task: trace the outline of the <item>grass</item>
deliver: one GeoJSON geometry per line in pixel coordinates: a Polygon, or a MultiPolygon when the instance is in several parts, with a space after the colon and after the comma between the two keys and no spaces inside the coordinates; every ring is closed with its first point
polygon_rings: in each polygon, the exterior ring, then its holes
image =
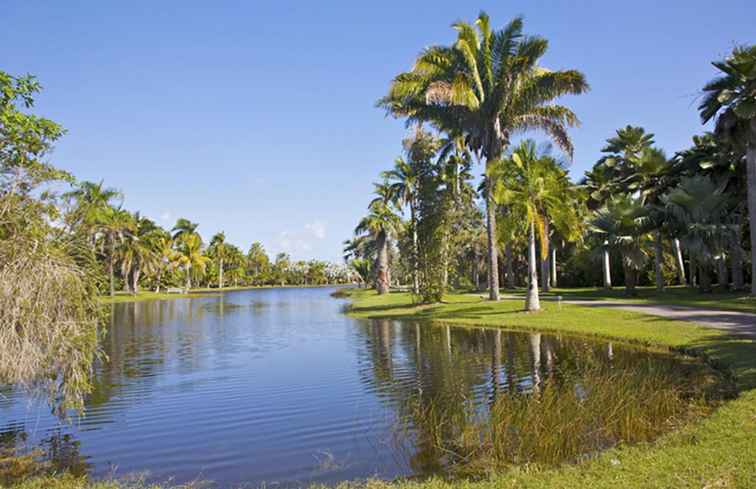
{"type": "MultiPolygon", "coordinates": [[[[637,295],[632,297],[626,295],[623,287],[616,287],[610,290],[591,288],[577,288],[571,289],[557,288],[542,295],[549,297],[562,296],[564,300],[609,300],[629,303],[671,305],[727,310],[756,313],[756,297],[751,296],[744,292],[728,292],[716,291],[708,293],[703,293],[695,289],[679,286],[665,288],[664,292],[657,292],[654,287],[637,287],[637,295]]],[[[524,297],[525,291],[518,291],[514,294],[524,297]]]]}
{"type": "MultiPolygon", "coordinates": [[[[723,489],[756,487],[756,342],[729,337],[723,332],[691,324],[621,310],[564,305],[546,301],[542,313],[532,314],[522,312],[522,300],[507,300],[496,303],[486,302],[477,294],[456,294],[447,296],[443,305],[414,306],[408,293],[394,293],[381,297],[370,291],[350,289],[351,315],[364,318],[397,318],[424,319],[461,325],[475,325],[603,337],[615,340],[694,353],[729,372],[740,391],[738,398],[724,404],[710,416],[650,442],[610,449],[585,462],[552,468],[533,465],[524,465],[490,475],[482,480],[446,480],[439,478],[421,481],[414,480],[394,482],[370,481],[364,484],[369,489],[498,489],[507,488],[530,489],[563,488],[690,488],[723,489]]],[[[85,480],[65,477],[27,480],[18,489],[116,489],[112,483],[90,483],[85,480]]],[[[699,303],[695,294],[673,289],[665,294],[680,294],[685,304],[709,307],[714,296],[703,297],[699,303]]],[[[668,299],[649,296],[643,288],[640,297],[632,300],[660,301],[668,299]]],[[[724,299],[739,307],[741,303],[737,296],[724,299]]],[[[575,293],[590,297],[592,292],[586,289],[575,293]]],[[[344,483],[339,487],[346,489],[357,483],[344,483]]],[[[565,291],[557,289],[556,294],[567,296],[565,291]]]]}
{"type": "Polygon", "coordinates": [[[111,297],[107,295],[100,296],[99,300],[101,304],[127,303],[157,300],[170,300],[197,297],[204,297],[216,295],[222,292],[227,292],[241,290],[281,288],[304,288],[329,287],[333,285],[286,285],[282,286],[268,285],[260,286],[231,286],[220,288],[214,288],[210,287],[202,288],[194,288],[190,290],[189,294],[175,293],[158,293],[151,291],[142,291],[134,295],[127,292],[121,291],[116,292],[115,296],[111,297]]]}
{"type": "MultiPolygon", "coordinates": [[[[473,294],[449,295],[441,305],[414,306],[408,293],[395,293],[380,297],[371,291],[352,290],[350,315],[366,318],[384,317],[422,319],[465,325],[479,325],[595,336],[689,352],[705,357],[713,364],[728,370],[741,392],[738,398],[725,404],[709,417],[648,443],[611,449],[586,462],[554,468],[520,466],[480,481],[447,481],[440,479],[401,482],[391,485],[392,489],[439,489],[462,487],[473,489],[514,488],[613,488],[621,487],[666,488],[756,488],[756,352],[756,345],[752,340],[731,338],[722,332],[686,323],[615,309],[590,308],[546,302],[543,313],[531,314],[522,311],[522,300],[512,300],[490,303],[473,294]]],[[[376,480],[369,485],[376,488],[390,485],[376,480]]],[[[695,299],[688,297],[688,305],[695,305],[695,299]]]]}

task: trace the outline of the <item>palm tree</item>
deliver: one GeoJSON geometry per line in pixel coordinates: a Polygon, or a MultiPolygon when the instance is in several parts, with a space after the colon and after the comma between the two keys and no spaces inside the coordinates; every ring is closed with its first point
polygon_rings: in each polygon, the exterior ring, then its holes
{"type": "Polygon", "coordinates": [[[160,292],[161,282],[164,272],[175,264],[178,258],[178,254],[173,241],[169,233],[161,229],[151,240],[151,244],[158,261],[156,268],[157,274],[155,280],[155,292],[160,292]]]}
{"type": "Polygon", "coordinates": [[[222,290],[223,286],[224,259],[226,259],[228,254],[228,247],[225,242],[225,235],[223,232],[219,232],[211,238],[210,247],[211,253],[218,259],[218,271],[219,275],[218,280],[218,288],[222,290]]]}
{"type": "Polygon", "coordinates": [[[193,272],[198,278],[204,274],[207,264],[211,260],[202,252],[202,244],[199,235],[195,233],[185,233],[180,236],[177,247],[178,251],[177,263],[184,268],[187,293],[191,288],[191,277],[193,272]]]}
{"type": "MultiPolygon", "coordinates": [[[[501,30],[492,31],[488,14],[481,13],[474,24],[456,22],[453,26],[457,32],[457,41],[451,46],[435,46],[425,49],[418,57],[411,71],[399,74],[392,82],[389,94],[378,102],[395,116],[408,118],[409,122],[429,122],[446,134],[463,136],[470,149],[485,160],[487,169],[500,159],[515,132],[537,129],[544,131],[568,154],[572,155],[572,144],[566,128],[577,125],[578,119],[570,109],[552,102],[564,94],[579,94],[589,89],[583,74],[574,70],[552,71],[539,66],[538,62],[547,50],[548,42],[539,36],[522,36],[523,20],[517,17],[501,30]]],[[[499,300],[496,236],[496,212],[491,189],[485,189],[488,251],[489,295],[491,300],[499,300]]]]}
{"type": "Polygon", "coordinates": [[[569,197],[573,190],[566,173],[547,151],[539,152],[534,141],[526,139],[515,148],[510,157],[493,166],[488,177],[493,183],[494,197],[497,203],[506,206],[509,212],[523,217],[528,229],[528,293],[526,301],[526,311],[540,311],[536,257],[536,236],[541,244],[541,257],[548,256],[548,233],[547,222],[551,221],[558,230],[564,235],[575,237],[579,235],[579,215],[573,201],[569,197]]]}
{"type": "Polygon", "coordinates": [[[732,198],[725,193],[725,185],[718,184],[706,176],[693,176],[681,178],[680,185],[661,197],[670,222],[677,228],[687,249],[695,259],[700,271],[700,287],[706,291],[711,287],[710,269],[717,264],[720,287],[726,288],[728,281],[724,257],[732,242],[736,237],[737,217],[730,212],[732,205],[732,198]]]}
{"type": "Polygon", "coordinates": [[[119,242],[129,233],[133,226],[133,216],[125,210],[119,208],[107,207],[98,215],[95,226],[98,232],[103,234],[107,243],[108,249],[107,253],[108,259],[109,288],[111,297],[115,295],[115,273],[116,247],[119,242]]]}
{"type": "Polygon", "coordinates": [[[389,253],[389,241],[392,237],[397,235],[401,225],[401,221],[394,211],[396,201],[393,191],[387,181],[380,184],[374,184],[377,197],[371,202],[368,208],[369,212],[358,224],[354,233],[358,235],[366,233],[372,236],[376,243],[377,255],[375,264],[376,274],[375,286],[379,294],[385,294],[389,292],[390,284],[389,253]]]}
{"type": "Polygon", "coordinates": [[[71,220],[70,225],[74,226],[78,225],[83,227],[85,231],[90,237],[93,248],[95,243],[98,222],[109,207],[111,207],[114,200],[123,199],[123,194],[114,188],[104,187],[104,181],[97,183],[86,181],[77,184],[73,190],[63,194],[63,198],[75,201],[75,209],[67,215],[67,219],[71,220]]]}
{"type": "Polygon", "coordinates": [[[142,272],[151,273],[159,269],[160,265],[160,256],[156,250],[155,241],[160,239],[163,231],[152,221],[137,214],[133,218],[129,231],[122,240],[120,249],[121,271],[125,281],[126,288],[133,294],[137,294],[139,289],[139,280],[142,272]]]}
{"type": "Polygon", "coordinates": [[[745,148],[747,172],[747,197],[750,229],[752,278],[751,295],[756,295],[756,231],[756,44],[746,47],[737,47],[726,60],[711,63],[724,74],[710,82],[704,88],[705,95],[699,107],[701,118],[704,123],[716,117],[716,131],[717,135],[739,147],[745,148]]]}
{"type": "Polygon", "coordinates": [[[406,205],[409,209],[410,215],[410,220],[409,224],[412,235],[412,254],[411,258],[413,289],[414,294],[419,294],[418,262],[418,246],[417,223],[416,216],[419,178],[417,165],[411,160],[409,162],[400,157],[395,160],[395,164],[393,169],[383,173],[382,176],[391,183],[391,191],[397,198],[402,205],[406,205]]]}
{"type": "Polygon", "coordinates": [[[184,218],[179,218],[176,223],[172,229],[173,235],[173,239],[177,240],[181,238],[185,235],[192,234],[196,234],[196,230],[199,224],[198,223],[194,223],[184,218]]]}
{"type": "Polygon", "coordinates": [[[639,273],[645,265],[648,258],[645,248],[648,232],[653,228],[653,224],[649,222],[648,209],[641,204],[639,200],[627,195],[620,194],[612,198],[600,209],[596,213],[590,225],[592,233],[598,237],[605,245],[607,249],[619,252],[622,258],[623,269],[625,276],[625,287],[627,295],[634,295],[639,273]]]}

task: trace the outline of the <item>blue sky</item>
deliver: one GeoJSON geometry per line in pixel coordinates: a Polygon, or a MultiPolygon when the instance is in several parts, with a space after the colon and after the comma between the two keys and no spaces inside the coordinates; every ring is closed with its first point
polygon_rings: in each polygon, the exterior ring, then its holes
{"type": "Polygon", "coordinates": [[[597,158],[603,142],[618,126],[640,124],[656,134],[658,144],[671,154],[687,145],[692,135],[702,130],[694,108],[701,86],[716,74],[709,61],[725,56],[735,44],[756,42],[756,1],[724,1],[540,2],[536,1],[430,2],[279,1],[219,2],[196,1],[56,2],[1,0],[0,5],[0,69],[14,74],[35,73],[46,87],[36,111],[63,124],[68,130],[52,160],[81,179],[101,180],[124,191],[126,208],[141,211],[169,228],[178,216],[199,222],[203,237],[224,229],[229,240],[245,249],[257,239],[272,253],[286,251],[296,258],[340,259],[341,241],[348,237],[370,198],[371,184],[400,152],[404,123],[387,118],[374,104],[395,74],[410,67],[415,55],[425,46],[453,41],[452,21],[459,19],[472,20],[482,8],[499,27],[517,14],[525,15],[525,31],[545,36],[551,43],[543,64],[550,68],[575,68],[584,72],[592,88],[588,94],[564,100],[578,113],[583,125],[572,132],[576,148],[572,173],[577,179],[597,158]]]}

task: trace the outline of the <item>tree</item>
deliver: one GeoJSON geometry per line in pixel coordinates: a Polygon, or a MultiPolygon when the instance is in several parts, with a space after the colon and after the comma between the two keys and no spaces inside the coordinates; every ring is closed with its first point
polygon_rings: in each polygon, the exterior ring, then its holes
{"type": "Polygon", "coordinates": [[[377,253],[375,264],[376,273],[375,286],[379,294],[385,294],[389,292],[390,282],[389,255],[389,240],[397,234],[402,222],[395,212],[395,205],[396,201],[391,186],[386,182],[378,184],[374,184],[376,197],[370,204],[368,208],[369,212],[359,223],[355,229],[356,236],[367,232],[375,241],[377,253]]]}
{"type": "Polygon", "coordinates": [[[223,232],[219,232],[211,238],[210,247],[210,252],[218,261],[218,288],[222,290],[223,286],[224,260],[228,258],[228,247],[225,241],[225,235],[223,232]]]}
{"type": "Polygon", "coordinates": [[[497,203],[505,206],[512,215],[521,216],[527,226],[528,238],[528,292],[526,300],[526,311],[540,311],[536,257],[536,236],[541,244],[541,257],[548,256],[548,222],[552,222],[564,235],[577,238],[580,233],[578,213],[574,200],[569,197],[573,192],[566,173],[548,151],[539,152],[534,141],[525,139],[512,151],[511,156],[494,165],[487,176],[493,184],[494,197],[497,203]]]}
{"type": "Polygon", "coordinates": [[[121,263],[121,271],[127,288],[133,294],[137,294],[139,289],[139,280],[142,272],[152,273],[160,267],[160,257],[155,241],[161,238],[162,231],[153,221],[142,217],[137,213],[127,225],[127,231],[123,235],[119,252],[121,263]]]}
{"type": "Polygon", "coordinates": [[[74,202],[75,206],[73,210],[67,214],[67,220],[70,227],[81,227],[89,237],[94,248],[97,229],[97,222],[107,210],[110,207],[114,205],[114,201],[118,199],[123,199],[123,194],[114,188],[104,187],[104,181],[97,183],[85,181],[75,185],[74,189],[64,194],[64,198],[74,202]]]}
{"type": "Polygon", "coordinates": [[[50,225],[61,217],[54,188],[73,182],[72,177],[47,161],[47,156],[64,130],[56,122],[28,113],[34,104],[34,95],[42,89],[34,76],[14,77],[0,70],[0,288],[3,292],[0,296],[0,384],[15,385],[46,396],[57,414],[64,415],[69,408],[83,408],[83,398],[92,388],[90,380],[94,361],[98,354],[98,337],[99,307],[96,297],[97,272],[92,248],[76,236],[62,235],[60,228],[50,225]]]}
{"type": "MultiPolygon", "coordinates": [[[[548,48],[548,42],[539,36],[522,36],[523,20],[517,17],[501,30],[492,31],[489,17],[482,12],[474,24],[456,22],[453,26],[457,32],[457,39],[453,46],[435,46],[425,49],[418,57],[411,71],[399,74],[392,82],[389,94],[378,102],[395,116],[408,118],[409,122],[429,122],[441,131],[453,136],[463,136],[470,149],[486,160],[487,169],[500,159],[515,132],[530,130],[543,130],[567,153],[572,155],[572,145],[566,129],[577,124],[579,120],[570,109],[552,102],[561,95],[582,93],[589,88],[583,75],[576,70],[552,71],[537,65],[548,48]]],[[[499,300],[498,265],[496,246],[496,214],[492,191],[485,189],[490,299],[499,300]]]]}
{"type": "Polygon", "coordinates": [[[185,235],[196,234],[196,230],[198,227],[198,223],[194,223],[184,218],[179,218],[173,228],[172,227],[173,236],[172,236],[174,240],[179,240],[185,235]]]}
{"type": "Polygon", "coordinates": [[[701,117],[703,124],[716,117],[716,134],[723,139],[745,149],[747,172],[747,194],[751,248],[751,260],[752,274],[751,295],[756,295],[756,45],[736,47],[732,54],[725,60],[711,63],[724,74],[710,82],[704,87],[704,97],[699,107],[701,117]]]}
{"type": "Polygon", "coordinates": [[[590,224],[590,231],[606,244],[604,245],[609,249],[620,253],[625,277],[625,287],[627,295],[634,295],[639,273],[646,264],[648,257],[645,247],[648,232],[653,228],[653,224],[649,221],[647,208],[641,204],[639,200],[630,196],[620,194],[608,200],[604,207],[598,210],[590,224]]]}
{"type": "Polygon", "coordinates": [[[199,279],[205,273],[206,267],[210,259],[202,252],[202,244],[199,235],[195,233],[184,233],[179,235],[177,242],[177,263],[184,268],[185,276],[185,285],[187,293],[192,288],[192,273],[199,279]]]}
{"type": "Polygon", "coordinates": [[[707,177],[699,175],[692,177],[684,177],[678,186],[661,197],[670,223],[678,230],[686,247],[695,258],[700,271],[700,287],[707,292],[711,287],[710,270],[717,264],[720,287],[727,288],[727,271],[723,258],[736,236],[736,216],[731,213],[732,199],[724,191],[726,185],[718,184],[707,177]]]}
{"type": "Polygon", "coordinates": [[[267,281],[270,268],[270,260],[263,246],[260,242],[254,242],[250,247],[247,256],[247,267],[253,283],[257,285],[261,285],[267,281]]]}
{"type": "Polygon", "coordinates": [[[111,297],[115,295],[115,266],[117,258],[117,247],[125,237],[131,233],[133,229],[133,220],[131,215],[125,210],[119,208],[107,207],[99,217],[96,223],[96,229],[104,235],[107,248],[106,255],[108,259],[109,293],[111,297]]]}

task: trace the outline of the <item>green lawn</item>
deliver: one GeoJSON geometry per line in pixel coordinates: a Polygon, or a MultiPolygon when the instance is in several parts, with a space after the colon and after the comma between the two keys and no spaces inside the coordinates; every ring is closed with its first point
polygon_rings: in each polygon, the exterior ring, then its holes
{"type": "MultiPolygon", "coordinates": [[[[476,325],[557,332],[604,337],[651,346],[682,350],[698,354],[732,373],[741,393],[737,399],[727,402],[711,416],[649,444],[617,447],[581,464],[549,468],[529,466],[521,467],[478,481],[445,481],[440,479],[391,483],[371,481],[368,487],[392,489],[418,489],[581,488],[756,488],[756,343],[750,340],[730,338],[722,332],[686,323],[614,309],[588,308],[545,301],[543,311],[535,314],[522,312],[522,300],[507,300],[496,303],[485,301],[480,294],[456,294],[447,296],[443,304],[415,307],[408,293],[394,293],[381,297],[370,291],[351,289],[352,315],[364,318],[382,317],[424,319],[461,325],[476,325]]],[[[70,479],[38,479],[21,484],[22,489],[111,489],[111,486],[70,479]]],[[[696,303],[695,295],[674,289],[669,294],[681,294],[688,306],[696,303]]],[[[667,300],[647,296],[645,290],[639,300],[667,300]]],[[[710,296],[702,299],[703,303],[714,299],[710,296]]],[[[580,292],[590,297],[590,290],[580,292]]],[[[567,296],[560,289],[557,294],[567,296]]]]}
{"type": "MultiPolygon", "coordinates": [[[[675,305],[706,308],[730,310],[756,313],[756,298],[745,292],[724,292],[716,291],[709,293],[702,293],[695,289],[678,286],[666,288],[663,292],[657,292],[654,287],[638,287],[636,296],[628,297],[625,293],[623,287],[616,287],[610,290],[591,288],[575,288],[569,289],[557,288],[548,293],[542,294],[546,297],[562,296],[564,300],[575,299],[598,300],[606,299],[634,303],[657,304],[675,305]]],[[[524,291],[514,291],[514,295],[524,295],[524,291]]]]}

